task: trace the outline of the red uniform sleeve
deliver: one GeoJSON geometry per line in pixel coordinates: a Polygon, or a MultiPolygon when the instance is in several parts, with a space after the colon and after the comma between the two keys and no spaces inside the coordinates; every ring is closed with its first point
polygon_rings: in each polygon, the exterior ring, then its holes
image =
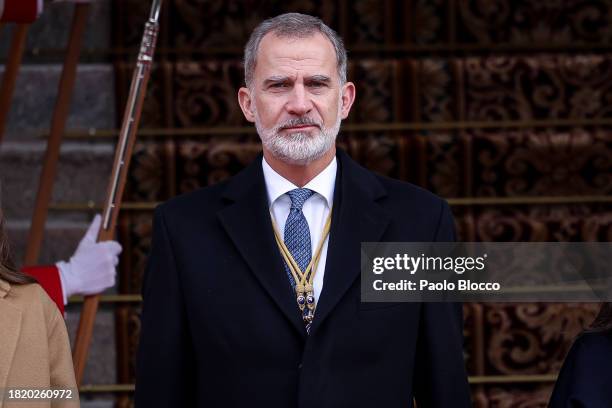
{"type": "Polygon", "coordinates": [[[48,266],[39,266],[23,267],[22,272],[35,278],[49,296],[56,304],[63,316],[64,310],[63,294],[58,268],[52,264],[48,266]]]}

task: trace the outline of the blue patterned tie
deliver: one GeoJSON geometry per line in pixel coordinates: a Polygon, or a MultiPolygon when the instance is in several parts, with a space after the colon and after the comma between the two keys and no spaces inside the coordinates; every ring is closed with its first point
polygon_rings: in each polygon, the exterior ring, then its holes
{"type": "MultiPolygon", "coordinates": [[[[302,272],[306,269],[312,257],[312,249],[310,241],[310,230],[302,209],[305,203],[315,192],[305,188],[297,188],[286,193],[291,199],[291,208],[285,224],[285,234],[284,238],[287,248],[299,266],[302,272]]],[[[285,264],[285,269],[291,283],[291,287],[295,289],[295,282],[287,264],[285,264]]]]}
{"type": "MultiPolygon", "coordinates": [[[[287,193],[291,200],[291,208],[285,224],[284,235],[284,242],[303,273],[311,260],[312,255],[310,231],[307,221],[302,211],[302,208],[306,200],[314,194],[313,190],[302,188],[292,190],[287,193]]],[[[295,281],[286,263],[285,264],[285,269],[292,287],[295,289],[295,281]]],[[[303,311],[307,314],[307,308],[303,311]]]]}

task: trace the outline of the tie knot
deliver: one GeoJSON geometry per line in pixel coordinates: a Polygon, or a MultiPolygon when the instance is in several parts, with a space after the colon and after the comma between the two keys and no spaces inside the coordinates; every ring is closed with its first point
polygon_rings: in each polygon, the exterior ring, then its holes
{"type": "Polygon", "coordinates": [[[312,190],[304,188],[298,188],[287,192],[291,200],[291,207],[296,209],[301,210],[306,200],[310,198],[314,193],[312,190]]]}

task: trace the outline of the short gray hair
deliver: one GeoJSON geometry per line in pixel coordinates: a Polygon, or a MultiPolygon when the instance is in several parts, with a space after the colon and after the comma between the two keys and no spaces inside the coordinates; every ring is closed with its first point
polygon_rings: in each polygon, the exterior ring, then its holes
{"type": "Polygon", "coordinates": [[[333,46],[337,57],[337,69],[341,84],[345,83],[347,79],[347,53],[342,40],[338,34],[317,17],[298,13],[288,13],[267,19],[258,25],[253,31],[245,47],[244,54],[244,59],[245,81],[247,87],[251,86],[255,69],[257,53],[261,41],[266,34],[272,32],[279,37],[284,38],[306,38],[312,36],[318,32],[326,36],[333,46]]]}

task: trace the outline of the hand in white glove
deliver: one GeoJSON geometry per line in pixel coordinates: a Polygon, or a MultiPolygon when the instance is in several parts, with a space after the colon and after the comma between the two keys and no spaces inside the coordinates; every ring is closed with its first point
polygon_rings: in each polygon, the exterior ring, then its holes
{"type": "Polygon", "coordinates": [[[88,295],[100,293],[115,284],[116,268],[122,248],[117,241],[106,241],[98,243],[96,241],[101,222],[101,217],[98,213],[94,218],[85,235],[80,242],[75,252],[68,262],[61,261],[56,263],[60,273],[60,277],[65,305],[69,297],[75,294],[88,295]]]}

